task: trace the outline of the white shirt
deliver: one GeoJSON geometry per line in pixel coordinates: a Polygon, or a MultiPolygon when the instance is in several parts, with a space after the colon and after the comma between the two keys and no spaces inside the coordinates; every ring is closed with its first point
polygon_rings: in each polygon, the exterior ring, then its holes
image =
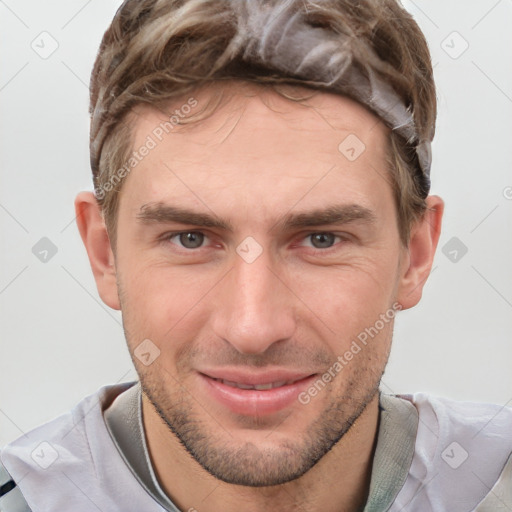
{"type": "MultiPolygon", "coordinates": [[[[512,409],[495,405],[452,401],[419,393],[412,396],[381,395],[381,418],[370,486],[370,494],[364,512],[493,512],[512,510],[512,409]]],[[[33,512],[89,512],[99,510],[105,512],[178,512],[170,497],[164,494],[153,472],[147,450],[140,413],[140,386],[127,383],[102,388],[96,393],[84,399],[71,411],[33,430],[2,449],[0,459],[18,486],[33,512]],[[124,409],[133,418],[127,436],[134,436],[127,446],[140,445],[135,457],[124,452],[118,435],[110,433],[104,414],[118,396],[115,404],[124,402],[124,409]],[[131,393],[132,401],[125,400],[131,393]]],[[[192,495],[185,509],[200,508],[192,495]]],[[[0,511],[4,505],[0,498],[0,511]]]]}

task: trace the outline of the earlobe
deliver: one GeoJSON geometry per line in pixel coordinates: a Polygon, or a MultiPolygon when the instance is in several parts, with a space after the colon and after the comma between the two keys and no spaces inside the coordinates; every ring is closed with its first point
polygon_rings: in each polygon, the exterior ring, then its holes
{"type": "Polygon", "coordinates": [[[427,199],[427,209],[421,220],[412,227],[408,251],[407,265],[402,270],[397,300],[401,304],[403,309],[407,309],[416,305],[421,298],[423,288],[430,274],[441,230],[442,217],[444,209],[444,202],[439,196],[429,196],[427,199]]]}
{"type": "Polygon", "coordinates": [[[114,309],[119,310],[120,306],[117,288],[116,277],[115,259],[112,250],[109,238],[97,199],[92,192],[80,192],[75,199],[75,209],[77,225],[83,242],[88,254],[89,259],[99,294],[104,303],[114,309]]]}

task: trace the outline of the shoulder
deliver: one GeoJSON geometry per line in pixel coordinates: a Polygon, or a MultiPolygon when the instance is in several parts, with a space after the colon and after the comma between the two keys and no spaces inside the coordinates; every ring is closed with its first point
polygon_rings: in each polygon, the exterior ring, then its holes
{"type": "MultiPolygon", "coordinates": [[[[460,401],[419,393],[412,395],[403,395],[399,397],[413,404],[418,414],[418,420],[414,454],[407,482],[402,490],[400,498],[416,505],[410,510],[421,510],[435,503],[447,510],[474,510],[474,507],[492,493],[491,489],[500,482],[503,487],[503,479],[507,480],[506,485],[512,489],[512,482],[510,472],[507,467],[512,459],[512,408],[496,404],[460,401]]],[[[506,505],[512,507],[512,501],[506,505]]]]}
{"type": "Polygon", "coordinates": [[[84,398],[69,411],[48,422],[43,424],[24,434],[1,449],[2,460],[10,472],[13,467],[14,461],[23,461],[27,466],[41,468],[48,467],[53,464],[53,459],[65,458],[69,455],[68,449],[76,449],[89,443],[89,432],[94,431],[93,441],[103,425],[103,410],[121,393],[133,385],[133,382],[109,386],[104,386],[94,393],[84,398]],[[56,451],[57,447],[61,447],[60,452],[56,451]]]}
{"type": "Polygon", "coordinates": [[[117,385],[103,387],[96,392],[84,398],[70,411],[34,429],[2,448],[0,452],[0,460],[11,479],[17,486],[33,510],[54,510],[56,504],[66,496],[66,502],[77,511],[85,510],[81,503],[86,495],[90,496],[97,495],[104,482],[109,482],[110,478],[107,473],[109,468],[122,474],[126,469],[111,439],[103,419],[103,410],[121,393],[131,387],[134,383],[126,383],[117,385]]]}
{"type": "Polygon", "coordinates": [[[481,473],[484,467],[488,477],[499,475],[512,452],[512,408],[498,404],[461,401],[440,397],[431,396],[423,393],[418,393],[407,397],[417,410],[419,418],[416,445],[423,454],[425,464],[431,467],[444,466],[455,468],[465,466],[481,473]]]}

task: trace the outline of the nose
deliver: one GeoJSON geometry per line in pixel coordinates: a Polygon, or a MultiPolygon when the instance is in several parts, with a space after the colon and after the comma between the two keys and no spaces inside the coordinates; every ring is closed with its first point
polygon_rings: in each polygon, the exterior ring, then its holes
{"type": "Polygon", "coordinates": [[[279,275],[279,270],[264,251],[255,261],[249,263],[236,254],[234,266],[223,281],[219,291],[218,302],[214,309],[213,329],[216,335],[228,342],[241,353],[248,354],[263,354],[272,344],[291,338],[295,331],[296,326],[294,316],[293,305],[294,295],[287,286],[283,277],[279,275]]]}

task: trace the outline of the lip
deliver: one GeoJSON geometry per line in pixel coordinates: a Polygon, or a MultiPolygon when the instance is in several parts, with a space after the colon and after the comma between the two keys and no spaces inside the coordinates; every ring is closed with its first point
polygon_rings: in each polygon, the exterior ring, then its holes
{"type": "Polygon", "coordinates": [[[216,401],[234,413],[251,416],[261,416],[276,413],[292,405],[297,399],[299,393],[308,387],[317,374],[300,373],[277,369],[258,373],[251,373],[236,369],[216,369],[198,372],[199,377],[205,388],[206,393],[216,401]],[[261,390],[237,388],[226,384],[217,379],[234,382],[248,386],[265,385],[270,383],[291,382],[274,388],[261,390]]]}

